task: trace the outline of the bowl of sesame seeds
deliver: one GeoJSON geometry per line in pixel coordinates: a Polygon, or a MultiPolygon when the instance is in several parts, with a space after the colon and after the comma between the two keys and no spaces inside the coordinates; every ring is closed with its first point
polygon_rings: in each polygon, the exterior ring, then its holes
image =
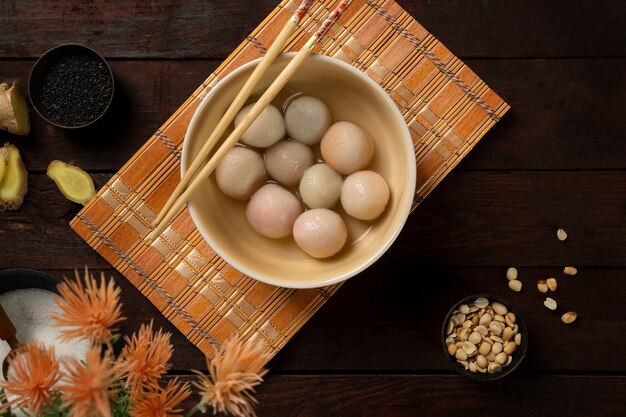
{"type": "Polygon", "coordinates": [[[62,128],[73,129],[85,127],[91,125],[101,118],[107,111],[113,99],[114,89],[113,73],[104,58],[91,48],[77,44],[65,44],[53,48],[42,55],[35,63],[30,73],[28,87],[30,99],[33,107],[39,115],[49,123],[62,128]]]}

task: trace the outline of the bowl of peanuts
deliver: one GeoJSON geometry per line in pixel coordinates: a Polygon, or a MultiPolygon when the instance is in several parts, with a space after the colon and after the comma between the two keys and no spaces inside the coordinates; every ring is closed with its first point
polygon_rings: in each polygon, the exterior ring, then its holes
{"type": "Polygon", "coordinates": [[[453,368],[461,374],[475,380],[486,381],[497,380],[509,374],[521,363],[527,350],[528,336],[527,328],[518,310],[502,298],[485,294],[475,294],[466,297],[457,302],[449,311],[442,326],[442,343],[445,356],[453,368]]]}

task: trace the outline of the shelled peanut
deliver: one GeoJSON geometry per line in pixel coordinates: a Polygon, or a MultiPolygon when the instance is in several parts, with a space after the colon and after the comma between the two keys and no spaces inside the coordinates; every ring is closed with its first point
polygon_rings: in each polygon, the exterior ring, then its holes
{"type": "Polygon", "coordinates": [[[448,353],[467,370],[474,372],[495,374],[500,372],[512,362],[514,354],[522,343],[522,335],[519,331],[519,326],[516,322],[516,316],[504,304],[479,297],[470,304],[461,304],[453,312],[447,325],[445,341],[448,353]]]}

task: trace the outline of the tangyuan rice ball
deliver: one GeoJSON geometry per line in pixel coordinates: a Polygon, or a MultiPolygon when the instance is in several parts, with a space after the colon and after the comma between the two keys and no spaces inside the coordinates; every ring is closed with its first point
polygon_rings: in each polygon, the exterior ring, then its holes
{"type": "Polygon", "coordinates": [[[224,156],[215,169],[215,177],[218,187],[222,193],[229,197],[240,200],[246,200],[264,184],[267,180],[263,156],[254,150],[240,146],[235,146],[224,156]]]}
{"type": "Polygon", "coordinates": [[[376,218],[382,214],[385,209],[389,199],[389,188],[387,183],[381,175],[373,171],[358,171],[345,179],[343,184],[340,198],[342,206],[347,214],[355,218],[368,221],[376,218]]]}
{"type": "Polygon", "coordinates": [[[325,163],[320,163],[313,166],[306,170],[303,175],[299,185],[299,192],[302,199],[307,206],[311,208],[332,208],[338,203],[344,178],[325,163]]]}
{"type": "Polygon", "coordinates": [[[323,136],[320,146],[323,159],[328,164],[336,171],[344,175],[349,175],[357,171],[362,170],[369,164],[374,152],[374,142],[370,134],[366,131],[353,123],[345,121],[340,121],[332,125],[323,136]]]}
{"type": "MultiPolygon", "coordinates": [[[[286,130],[284,120],[280,111],[274,106],[270,104],[264,109],[256,119],[244,133],[241,137],[241,141],[247,145],[262,148],[269,147],[284,138],[286,130]]],[[[234,123],[235,127],[239,126],[255,103],[251,103],[241,109],[235,118],[234,123]]]]}
{"type": "Polygon", "coordinates": [[[282,238],[291,235],[294,223],[296,219],[302,212],[301,204],[297,197],[277,184],[269,183],[260,188],[251,198],[247,205],[246,216],[249,224],[256,232],[265,237],[276,239],[282,238]]]}
{"type": "Polygon", "coordinates": [[[265,150],[265,165],[267,172],[273,179],[286,186],[290,187],[298,184],[304,172],[313,165],[314,161],[313,152],[310,147],[301,143],[289,140],[283,140],[265,150]]]}
{"type": "Polygon", "coordinates": [[[299,216],[295,222],[293,228],[293,233],[294,239],[298,246],[305,252],[311,256],[317,258],[326,258],[338,253],[344,246],[348,237],[347,227],[340,215],[331,210],[323,208],[307,210],[299,216]]]}
{"type": "Polygon", "coordinates": [[[307,145],[313,145],[318,143],[330,125],[332,120],[331,112],[324,102],[318,98],[310,96],[301,96],[294,99],[288,106],[285,112],[285,122],[287,133],[292,139],[307,145]]]}

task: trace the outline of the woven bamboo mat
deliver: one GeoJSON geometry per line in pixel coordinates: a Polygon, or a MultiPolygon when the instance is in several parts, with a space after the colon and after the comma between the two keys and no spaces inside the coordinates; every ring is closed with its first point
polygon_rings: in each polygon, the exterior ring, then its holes
{"type": "MultiPolygon", "coordinates": [[[[207,355],[212,356],[214,349],[234,334],[265,348],[271,357],[278,352],[301,327],[339,288],[340,284],[324,288],[295,290],[269,286],[243,275],[217,256],[196,230],[187,210],[182,210],[157,241],[149,245],[145,240],[150,224],[178,182],[182,142],[191,117],[205,95],[217,82],[237,67],[262,55],[295,9],[300,0],[284,0],[267,17],[202,84],[79,213],[71,222],[71,227],[135,286],[193,343],[207,355]]],[[[481,79],[414,19],[392,0],[355,0],[323,40],[317,52],[348,62],[366,73],[383,87],[398,105],[411,131],[417,159],[417,185],[413,209],[417,206],[434,188],[468,153],[509,108],[481,79]]],[[[327,15],[336,0],[316,1],[285,49],[298,50],[308,38],[312,29],[327,15]]]]}

